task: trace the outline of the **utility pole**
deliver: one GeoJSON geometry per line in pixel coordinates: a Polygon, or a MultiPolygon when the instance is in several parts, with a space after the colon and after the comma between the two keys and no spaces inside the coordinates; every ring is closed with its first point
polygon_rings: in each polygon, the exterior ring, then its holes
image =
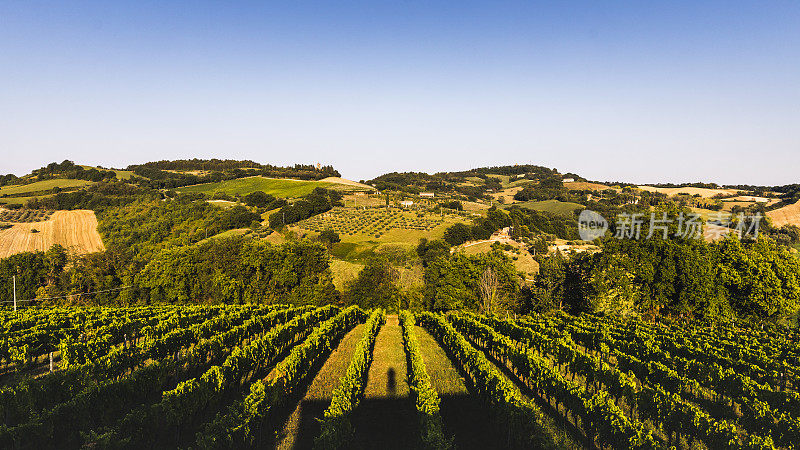
{"type": "Polygon", "coordinates": [[[17,307],[16,288],[16,277],[17,276],[13,275],[13,308],[15,313],[17,311],[17,307]]]}

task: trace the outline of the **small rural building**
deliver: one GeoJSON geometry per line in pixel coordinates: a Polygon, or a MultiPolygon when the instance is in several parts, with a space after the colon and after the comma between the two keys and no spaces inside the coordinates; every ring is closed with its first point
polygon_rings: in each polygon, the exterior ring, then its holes
{"type": "Polygon", "coordinates": [[[495,231],[492,235],[492,237],[497,238],[509,238],[511,235],[513,228],[514,227],[504,227],[499,230],[495,231]]]}
{"type": "Polygon", "coordinates": [[[435,193],[431,192],[423,192],[418,195],[421,197],[427,197],[431,198],[435,197],[435,193]]]}
{"type": "Polygon", "coordinates": [[[561,181],[566,182],[573,182],[576,180],[573,178],[565,178],[561,181]]]}
{"type": "Polygon", "coordinates": [[[406,208],[413,206],[414,202],[409,200],[403,200],[398,203],[403,207],[406,208]]]}

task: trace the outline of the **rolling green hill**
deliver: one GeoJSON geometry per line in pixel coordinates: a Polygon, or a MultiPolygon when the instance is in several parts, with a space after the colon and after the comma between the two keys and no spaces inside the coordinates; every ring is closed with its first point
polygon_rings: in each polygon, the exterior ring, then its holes
{"type": "Polygon", "coordinates": [[[90,181],[71,179],[51,179],[24,185],[13,185],[0,188],[0,195],[6,194],[10,195],[39,192],[49,190],[58,187],[62,189],[87,186],[94,183],[90,181]]]}
{"type": "Polygon", "coordinates": [[[300,180],[267,178],[258,176],[230,180],[213,183],[208,183],[184,187],[177,189],[181,193],[194,193],[213,194],[219,192],[231,195],[239,194],[244,195],[257,191],[262,191],[280,198],[300,197],[309,194],[317,187],[327,188],[331,188],[338,185],[332,183],[300,180]]]}
{"type": "Polygon", "coordinates": [[[5,204],[25,204],[28,200],[36,198],[40,199],[54,195],[50,190],[57,187],[63,190],[73,190],[94,184],[94,182],[83,180],[58,178],[36,182],[24,185],[12,185],[0,187],[0,203],[5,204]]]}

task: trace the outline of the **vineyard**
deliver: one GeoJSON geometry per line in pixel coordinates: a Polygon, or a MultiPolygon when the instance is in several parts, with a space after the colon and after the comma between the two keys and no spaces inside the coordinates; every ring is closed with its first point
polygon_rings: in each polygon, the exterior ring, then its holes
{"type": "Polygon", "coordinates": [[[671,448],[795,448],[800,439],[800,343],[797,335],[767,326],[697,325],[563,314],[506,319],[461,312],[385,315],[384,311],[330,306],[222,305],[214,306],[155,306],[120,308],[39,308],[0,312],[0,448],[271,448],[276,447],[373,448],[377,445],[399,448],[671,448]],[[295,445],[281,445],[292,410],[304,416],[310,436],[295,439],[295,445]],[[469,404],[477,405],[488,443],[470,440],[475,426],[462,420],[469,404]],[[312,381],[328,394],[303,413],[305,393],[312,381]],[[372,396],[388,366],[389,399],[372,396]],[[467,387],[460,400],[440,388],[456,380],[467,387]],[[379,421],[382,408],[391,419],[390,427],[368,430],[379,421]],[[457,380],[443,379],[442,366],[449,366],[457,380]]]}
{"type": "Polygon", "coordinates": [[[350,236],[358,234],[372,235],[379,237],[393,229],[406,230],[431,231],[438,226],[443,224],[452,216],[418,212],[411,212],[393,208],[381,208],[359,209],[336,207],[330,211],[312,217],[298,223],[300,227],[311,231],[320,232],[326,229],[331,229],[341,235],[350,236]]]}

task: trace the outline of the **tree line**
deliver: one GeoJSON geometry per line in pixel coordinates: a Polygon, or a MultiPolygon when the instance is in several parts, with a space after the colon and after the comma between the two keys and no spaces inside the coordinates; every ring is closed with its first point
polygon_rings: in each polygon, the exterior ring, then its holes
{"type": "Polygon", "coordinates": [[[586,311],[613,314],[638,314],[650,317],[664,315],[715,320],[737,317],[748,317],[778,321],[795,316],[800,308],[800,261],[790,250],[766,236],[753,241],[742,241],[733,236],[711,243],[698,239],[640,240],[605,238],[601,243],[602,251],[593,254],[583,253],[568,257],[559,254],[539,257],[540,271],[533,286],[528,289],[525,309],[539,311],[561,309],[576,313],[586,311]]]}
{"type": "Polygon", "coordinates": [[[572,240],[579,239],[576,218],[543,211],[537,211],[515,206],[507,212],[494,207],[488,210],[486,217],[476,217],[471,224],[460,222],[452,225],[445,230],[443,239],[451,246],[457,246],[469,241],[476,241],[489,239],[494,232],[506,227],[511,227],[511,238],[534,238],[541,235],[547,235],[563,239],[572,240]]]}

